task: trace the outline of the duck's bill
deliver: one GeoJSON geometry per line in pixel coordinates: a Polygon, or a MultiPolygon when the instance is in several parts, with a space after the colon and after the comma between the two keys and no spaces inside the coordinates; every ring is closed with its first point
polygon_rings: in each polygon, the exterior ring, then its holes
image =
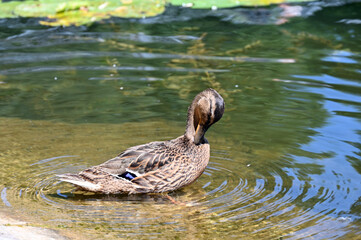
{"type": "Polygon", "coordinates": [[[198,124],[194,138],[194,143],[197,145],[203,142],[204,135],[207,130],[208,129],[204,126],[200,124],[198,124]]]}

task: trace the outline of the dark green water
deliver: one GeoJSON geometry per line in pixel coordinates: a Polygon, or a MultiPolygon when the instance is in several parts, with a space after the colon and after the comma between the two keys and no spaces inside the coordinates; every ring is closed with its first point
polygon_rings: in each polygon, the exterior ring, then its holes
{"type": "Polygon", "coordinates": [[[50,28],[39,26],[33,19],[0,20],[0,178],[1,198],[0,207],[28,220],[30,224],[61,230],[73,239],[120,238],[163,238],[210,239],[214,238],[271,239],[285,238],[290,239],[358,239],[361,233],[361,47],[360,2],[337,7],[325,8],[307,17],[289,19],[284,25],[241,24],[215,17],[181,18],[171,22],[159,19],[137,21],[113,20],[88,27],[50,28]],[[54,175],[69,172],[76,172],[92,165],[101,163],[130,146],[157,140],[168,140],[183,134],[187,107],[197,93],[208,87],[216,89],[226,101],[226,111],[223,118],[206,133],[211,146],[211,159],[206,171],[193,185],[169,194],[187,206],[174,205],[161,195],[129,196],[109,196],[88,194],[74,191],[72,186],[58,181],[54,175]]]}

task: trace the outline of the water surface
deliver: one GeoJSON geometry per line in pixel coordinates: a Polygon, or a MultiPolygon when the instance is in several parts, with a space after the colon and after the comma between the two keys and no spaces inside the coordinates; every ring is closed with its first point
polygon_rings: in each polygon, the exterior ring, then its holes
{"type": "Polygon", "coordinates": [[[50,28],[39,26],[33,19],[4,20],[0,21],[0,128],[1,196],[0,207],[26,219],[30,224],[59,230],[74,239],[121,238],[177,238],[198,239],[221,238],[302,239],[312,237],[316,239],[358,238],[361,233],[361,158],[361,87],[360,48],[359,2],[338,7],[323,9],[306,18],[293,18],[283,25],[265,24],[242,24],[210,16],[182,19],[170,22],[155,19],[147,21],[118,20],[114,19],[88,27],[50,28]],[[192,185],[169,194],[182,204],[173,204],[163,194],[134,196],[102,195],[75,191],[71,185],[59,182],[54,175],[69,172],[76,172],[109,159],[128,147],[156,140],[169,140],[184,133],[187,107],[195,95],[207,87],[215,88],[225,98],[226,110],[223,118],[206,133],[211,146],[211,159],[205,173],[192,185]]]}

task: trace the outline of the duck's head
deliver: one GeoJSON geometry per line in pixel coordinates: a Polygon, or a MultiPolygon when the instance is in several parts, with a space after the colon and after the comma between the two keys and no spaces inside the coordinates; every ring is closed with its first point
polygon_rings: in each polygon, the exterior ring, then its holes
{"type": "Polygon", "coordinates": [[[189,140],[193,141],[196,145],[201,144],[206,142],[204,136],[209,127],[213,124],[220,120],[224,112],[224,100],[218,92],[210,88],[203,91],[196,96],[193,101],[188,110],[187,128],[186,129],[185,135],[189,140]]]}

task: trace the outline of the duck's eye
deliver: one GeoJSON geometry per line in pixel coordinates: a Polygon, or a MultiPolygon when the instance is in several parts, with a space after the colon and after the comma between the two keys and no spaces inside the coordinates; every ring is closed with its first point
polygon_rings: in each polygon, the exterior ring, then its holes
{"type": "Polygon", "coordinates": [[[135,178],[136,177],[138,177],[133,173],[132,173],[125,171],[127,172],[125,172],[122,174],[117,175],[117,177],[123,178],[127,180],[131,180],[135,178]]]}

